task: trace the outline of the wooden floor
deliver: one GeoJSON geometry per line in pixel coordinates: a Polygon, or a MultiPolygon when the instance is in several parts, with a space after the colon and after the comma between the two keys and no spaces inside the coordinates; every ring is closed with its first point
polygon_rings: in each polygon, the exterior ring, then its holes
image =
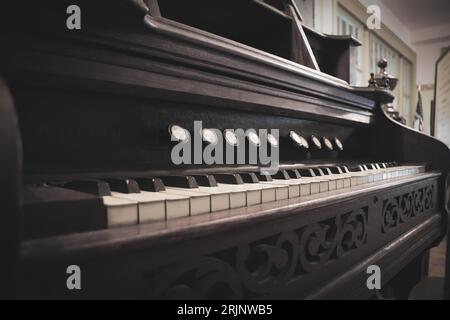
{"type": "Polygon", "coordinates": [[[432,249],[430,254],[429,269],[429,276],[432,277],[444,277],[445,275],[445,265],[446,259],[445,261],[446,253],[446,239],[444,239],[444,241],[437,247],[432,249]]]}

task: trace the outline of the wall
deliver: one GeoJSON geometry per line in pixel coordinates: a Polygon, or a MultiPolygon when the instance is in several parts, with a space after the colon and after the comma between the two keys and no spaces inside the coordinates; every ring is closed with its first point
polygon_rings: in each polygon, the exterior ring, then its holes
{"type": "Polygon", "coordinates": [[[442,49],[450,46],[450,24],[417,30],[413,33],[412,44],[417,54],[417,84],[422,86],[422,102],[424,110],[424,115],[425,129],[426,133],[430,133],[431,105],[434,95],[435,69],[436,62],[442,53],[442,49]]]}
{"type": "Polygon", "coordinates": [[[441,54],[442,48],[450,46],[450,24],[447,24],[425,29],[417,30],[414,33],[412,40],[412,45],[417,53],[418,63],[417,70],[418,74],[417,79],[418,84],[433,84],[435,80],[435,63],[441,54]]]}
{"type": "Polygon", "coordinates": [[[416,51],[417,55],[417,84],[433,84],[435,80],[435,66],[436,62],[441,55],[442,48],[450,46],[450,40],[448,41],[437,42],[431,44],[417,45],[414,47],[416,51]]]}
{"type": "Polygon", "coordinates": [[[410,31],[407,26],[406,26],[399,21],[395,14],[393,14],[391,10],[384,5],[381,0],[358,0],[366,7],[372,5],[376,5],[380,7],[381,11],[381,20],[390,30],[394,31],[397,36],[407,45],[411,47],[411,35],[410,31]]]}

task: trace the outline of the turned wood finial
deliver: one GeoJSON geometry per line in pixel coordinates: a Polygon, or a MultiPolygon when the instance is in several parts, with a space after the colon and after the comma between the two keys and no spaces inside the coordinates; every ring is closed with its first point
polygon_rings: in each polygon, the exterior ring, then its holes
{"type": "Polygon", "coordinates": [[[381,70],[380,69],[381,73],[385,73],[385,71],[388,65],[388,63],[387,59],[384,58],[380,60],[379,59],[378,66],[381,70]]]}
{"type": "Polygon", "coordinates": [[[396,88],[398,81],[398,79],[388,74],[386,70],[388,65],[388,60],[384,58],[379,60],[377,64],[380,69],[379,73],[375,75],[371,72],[371,77],[369,81],[369,87],[375,87],[384,89],[388,89],[392,91],[396,88]]]}

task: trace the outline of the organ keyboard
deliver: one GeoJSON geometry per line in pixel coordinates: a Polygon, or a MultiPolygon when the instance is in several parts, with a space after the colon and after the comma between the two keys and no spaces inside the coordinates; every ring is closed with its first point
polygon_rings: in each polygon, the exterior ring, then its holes
{"type": "Polygon", "coordinates": [[[56,222],[62,219],[72,227],[71,233],[77,233],[117,227],[158,222],[190,217],[203,214],[214,214],[225,210],[249,207],[284,200],[301,201],[315,195],[324,198],[329,195],[345,194],[355,188],[369,188],[390,181],[400,181],[405,178],[427,173],[424,165],[398,165],[392,162],[354,165],[351,171],[348,166],[343,165],[307,167],[303,164],[292,164],[280,167],[279,171],[272,176],[260,181],[258,177],[261,171],[238,173],[221,173],[216,176],[212,173],[200,175],[185,176],[170,176],[162,179],[157,177],[133,177],[98,180],[87,180],[53,183],[49,182],[39,185],[27,185],[25,191],[25,220],[27,224],[24,235],[24,239],[48,237],[67,233],[66,226],[56,222]],[[64,214],[70,212],[75,203],[93,203],[94,198],[98,200],[85,217],[74,215],[63,218],[64,214]],[[59,203],[58,210],[49,215],[48,206],[53,203],[59,203]]]}
{"type": "Polygon", "coordinates": [[[449,210],[450,152],[444,144],[393,121],[382,108],[394,100],[392,92],[373,81],[371,88],[349,87],[350,47],[359,43],[350,37],[327,36],[305,27],[294,1],[224,0],[169,1],[145,0],[45,1],[34,4],[25,12],[13,5],[0,13],[5,50],[0,53],[0,65],[5,81],[0,83],[1,190],[8,200],[2,204],[1,249],[7,262],[1,269],[3,289],[20,297],[97,298],[248,298],[370,298],[376,294],[366,287],[367,267],[376,263],[383,269],[383,286],[389,286],[400,297],[407,297],[409,290],[423,277],[427,250],[440,241],[446,233],[446,216],[449,210]],[[63,22],[68,4],[79,4],[83,15],[82,30],[67,30],[63,22]],[[64,277],[69,265],[78,265],[85,275],[82,291],[68,291],[64,277]],[[212,163],[196,157],[196,150],[202,155],[213,146],[212,163]],[[173,160],[173,149],[183,147],[181,164],[173,160]],[[271,150],[264,155],[265,141],[271,150]]]}

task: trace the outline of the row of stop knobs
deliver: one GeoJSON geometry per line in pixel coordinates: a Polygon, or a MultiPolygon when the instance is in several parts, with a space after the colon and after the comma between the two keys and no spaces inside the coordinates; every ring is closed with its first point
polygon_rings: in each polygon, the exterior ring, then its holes
{"type": "MultiPolygon", "coordinates": [[[[239,146],[243,137],[251,144],[257,147],[261,145],[261,139],[256,130],[251,129],[246,131],[241,136],[236,130],[230,129],[226,129],[222,131],[216,129],[202,128],[200,133],[203,141],[209,144],[218,144],[222,136],[226,143],[232,146],[239,146]]],[[[280,137],[287,140],[296,147],[308,150],[312,149],[317,150],[342,151],[344,148],[343,144],[338,137],[329,138],[327,137],[319,137],[312,135],[306,138],[292,129],[287,136],[280,137]]],[[[172,141],[179,142],[188,142],[191,138],[191,133],[186,129],[178,125],[169,125],[169,131],[172,141]]],[[[267,133],[267,142],[273,147],[279,147],[280,143],[279,139],[270,133],[267,133]]]]}

